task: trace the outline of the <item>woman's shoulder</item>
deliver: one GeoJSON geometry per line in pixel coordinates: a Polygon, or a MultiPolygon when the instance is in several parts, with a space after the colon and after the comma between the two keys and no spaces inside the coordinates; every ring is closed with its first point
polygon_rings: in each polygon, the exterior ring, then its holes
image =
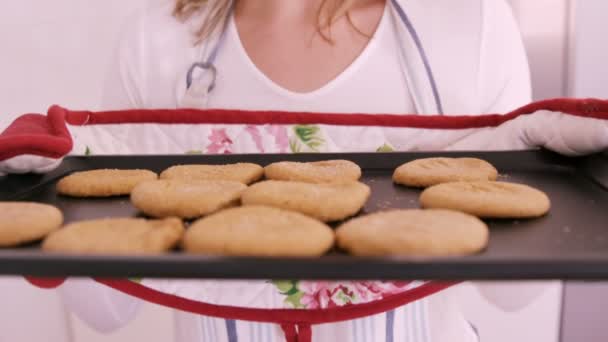
{"type": "Polygon", "coordinates": [[[199,59],[200,46],[196,45],[194,32],[196,26],[193,20],[200,20],[200,16],[189,21],[181,21],[173,16],[173,8],[175,0],[152,0],[128,16],[119,38],[114,61],[110,72],[115,73],[114,82],[110,87],[114,87],[118,83],[127,86],[130,92],[139,94],[139,101],[137,105],[149,107],[154,106],[166,107],[174,105],[174,100],[175,87],[184,77],[189,66],[195,61],[199,59]]]}
{"type": "Polygon", "coordinates": [[[129,16],[125,24],[124,35],[128,37],[130,36],[147,43],[161,44],[164,43],[179,43],[189,45],[193,45],[194,19],[185,21],[178,20],[173,14],[175,0],[156,0],[148,2],[143,6],[139,8],[129,16]]]}
{"type": "Polygon", "coordinates": [[[477,113],[489,110],[505,110],[492,105],[501,101],[509,103],[506,107],[513,108],[521,104],[520,98],[528,98],[530,94],[525,94],[529,87],[528,66],[520,32],[511,7],[506,0],[395,0],[400,4],[410,20],[424,48],[440,91],[446,112],[469,113],[477,113]],[[502,95],[507,86],[522,89],[514,96],[502,95]]]}
{"type": "Polygon", "coordinates": [[[512,15],[511,7],[506,0],[435,0],[431,1],[425,0],[396,0],[396,2],[402,6],[412,21],[416,24],[432,26],[438,29],[434,31],[450,34],[449,33],[439,29],[448,26],[453,30],[471,29],[478,30],[483,25],[490,24],[487,19],[496,16],[508,17],[512,15]],[[454,24],[460,24],[455,27],[454,24]]]}
{"type": "Polygon", "coordinates": [[[431,1],[425,0],[397,0],[395,1],[403,6],[417,6],[429,10],[435,10],[439,9],[448,10],[455,13],[467,13],[479,16],[483,14],[481,11],[488,9],[500,8],[501,9],[506,9],[511,8],[507,0],[435,0],[431,1]]]}
{"type": "Polygon", "coordinates": [[[477,62],[481,48],[487,32],[490,28],[502,30],[510,25],[501,24],[512,19],[512,11],[506,0],[396,0],[403,10],[430,54],[436,52],[442,57],[447,49],[454,55],[477,62]]]}

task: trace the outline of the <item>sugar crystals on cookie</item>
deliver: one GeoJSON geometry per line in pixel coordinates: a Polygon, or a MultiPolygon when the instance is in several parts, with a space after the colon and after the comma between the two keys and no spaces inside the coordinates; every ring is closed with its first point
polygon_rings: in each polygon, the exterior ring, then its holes
{"type": "Polygon", "coordinates": [[[361,169],[357,164],[347,160],[326,160],[328,161],[306,162],[289,162],[287,161],[274,163],[265,167],[265,175],[267,179],[290,181],[296,181],[312,183],[341,183],[357,181],[360,179],[362,174],[361,169]]]}
{"type": "Polygon", "coordinates": [[[498,172],[494,166],[483,160],[475,158],[450,158],[437,157],[433,158],[426,158],[413,160],[400,166],[394,171],[393,180],[395,183],[413,187],[426,187],[446,182],[463,181],[496,180],[498,176],[498,172]]]}
{"type": "Polygon", "coordinates": [[[63,221],[63,216],[61,211],[56,207],[46,204],[30,202],[0,202],[0,247],[13,247],[22,244],[42,239],[48,234],[58,229],[61,225],[63,221]]]}
{"type": "Polygon", "coordinates": [[[149,170],[135,169],[130,170],[116,169],[98,169],[96,170],[83,171],[73,173],[61,179],[57,184],[57,191],[63,195],[75,197],[109,197],[114,196],[129,195],[134,187],[142,182],[157,179],[157,174],[149,170]]]}

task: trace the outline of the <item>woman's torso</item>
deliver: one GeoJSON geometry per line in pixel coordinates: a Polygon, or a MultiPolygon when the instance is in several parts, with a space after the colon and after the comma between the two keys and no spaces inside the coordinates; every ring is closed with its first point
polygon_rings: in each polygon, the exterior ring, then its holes
{"type": "MultiPolygon", "coordinates": [[[[247,55],[241,43],[233,21],[229,22],[227,39],[217,57],[218,78],[215,89],[208,99],[209,106],[214,108],[349,113],[415,113],[420,107],[418,101],[420,89],[412,88],[407,69],[404,65],[399,40],[406,39],[393,12],[387,7],[375,34],[359,57],[339,75],[321,88],[307,93],[296,93],[279,86],[260,71],[247,55]]],[[[177,108],[185,90],[185,73],[192,63],[201,59],[201,48],[193,45],[191,33],[192,26],[176,22],[169,14],[171,9],[166,6],[151,11],[124,42],[136,41],[141,45],[121,49],[128,56],[119,56],[122,86],[106,92],[106,109],[130,107],[151,108],[177,108]]],[[[432,7],[426,11],[437,15],[428,22],[417,21],[423,26],[422,37],[427,39],[427,52],[437,77],[446,112],[477,114],[489,108],[494,94],[484,94],[491,86],[479,88],[479,81],[484,78],[479,64],[481,35],[478,31],[482,20],[476,17],[467,19],[452,15],[446,19],[432,7]],[[455,39],[441,41],[429,36],[449,27],[455,39]],[[447,63],[438,57],[443,53],[450,53],[452,58],[447,63]],[[472,37],[463,37],[468,31],[472,37]]],[[[473,334],[452,300],[448,291],[394,311],[354,321],[313,327],[314,341],[356,341],[389,340],[389,334],[396,341],[474,341],[473,334]],[[388,333],[388,325],[394,330],[388,333]]],[[[246,341],[271,341],[275,338],[281,339],[282,333],[279,326],[206,318],[180,312],[176,314],[179,341],[222,341],[236,332],[246,341]]],[[[256,282],[232,282],[232,287],[254,289],[252,293],[245,294],[244,300],[265,301],[276,301],[279,289],[263,281],[256,282]]],[[[230,297],[226,283],[192,282],[182,286],[178,280],[168,287],[188,292],[220,287],[219,297],[230,297]]],[[[415,2],[412,11],[422,11],[415,2]]],[[[244,295],[242,288],[235,295],[244,295]]],[[[459,11],[457,7],[444,11],[459,11]]]]}

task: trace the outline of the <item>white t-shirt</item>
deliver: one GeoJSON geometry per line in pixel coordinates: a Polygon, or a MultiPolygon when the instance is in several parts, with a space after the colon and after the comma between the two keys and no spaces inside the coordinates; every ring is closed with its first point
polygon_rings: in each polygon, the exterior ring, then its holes
{"type": "MultiPolygon", "coordinates": [[[[531,102],[531,85],[526,53],[512,12],[505,0],[418,0],[406,1],[398,0],[405,10],[423,45],[434,75],[446,115],[463,114],[504,113],[531,102]]],[[[216,64],[219,70],[218,87],[210,100],[212,106],[220,105],[226,108],[255,109],[272,106],[282,110],[302,107],[296,104],[298,98],[320,112],[337,111],[411,113],[409,106],[411,100],[417,112],[423,114],[435,114],[434,108],[423,105],[429,101],[428,80],[417,50],[404,26],[391,10],[391,16],[385,15],[376,36],[363,54],[343,74],[323,88],[308,94],[293,94],[272,86],[253,66],[236,38],[234,24],[229,27],[232,36],[222,50],[216,64]],[[263,90],[270,90],[257,99],[252,94],[263,90]],[[270,99],[279,101],[271,104],[262,102],[270,99]],[[403,49],[397,48],[396,42],[402,43],[403,49]],[[343,101],[337,96],[344,96],[348,99],[343,101]]],[[[156,6],[136,15],[129,21],[108,76],[103,95],[103,109],[154,108],[176,108],[183,97],[186,85],[186,73],[193,63],[201,61],[201,47],[194,44],[193,33],[200,25],[200,19],[182,23],[171,16],[173,0],[163,0],[164,5],[156,6]]]]}
{"type": "MultiPolygon", "coordinates": [[[[530,83],[526,58],[515,22],[504,0],[419,0],[402,2],[419,34],[436,75],[446,114],[474,114],[492,112],[506,112],[530,101],[530,83]]],[[[291,92],[274,83],[255,67],[241,44],[233,20],[229,23],[227,36],[216,61],[218,76],[216,87],[209,99],[209,107],[240,109],[327,112],[390,113],[396,114],[422,112],[429,101],[424,82],[426,76],[415,58],[410,59],[411,64],[404,64],[399,41],[406,38],[402,24],[387,6],[377,31],[361,55],[338,77],[316,91],[302,94],[291,92]]],[[[190,25],[177,22],[171,15],[171,3],[149,11],[132,22],[119,51],[116,66],[111,69],[105,94],[105,109],[148,108],[176,108],[185,89],[185,73],[193,62],[200,60],[200,48],[193,45],[190,25]]],[[[463,317],[448,290],[394,311],[390,320],[394,323],[393,337],[395,341],[438,342],[467,342],[476,340],[471,328],[463,317]]],[[[83,320],[102,330],[110,330],[128,322],[136,313],[137,301],[90,281],[69,281],[62,289],[67,305],[83,320]]],[[[370,341],[387,340],[386,327],[389,320],[386,313],[354,321],[314,326],[313,341],[370,341]]],[[[179,342],[227,341],[226,328],[229,322],[176,311],[176,330],[179,342]]],[[[280,341],[284,336],[277,325],[236,322],[236,329],[241,341],[280,341]]],[[[539,291],[505,287],[501,291],[493,291],[490,299],[501,306],[522,307],[539,291]]],[[[262,281],[243,287],[236,281],[232,286],[217,284],[217,289],[260,289],[262,281]]],[[[405,48],[406,54],[416,53],[405,48]]]]}
{"type": "Polygon", "coordinates": [[[387,6],[375,33],[361,54],[341,73],[334,79],[317,90],[305,93],[297,93],[284,88],[274,82],[255,66],[242,45],[232,15],[227,26],[226,38],[219,51],[215,65],[218,73],[216,85],[209,98],[209,107],[214,108],[316,112],[345,113],[378,113],[395,114],[414,113],[415,111],[399,61],[398,33],[392,29],[396,23],[387,6]]]}

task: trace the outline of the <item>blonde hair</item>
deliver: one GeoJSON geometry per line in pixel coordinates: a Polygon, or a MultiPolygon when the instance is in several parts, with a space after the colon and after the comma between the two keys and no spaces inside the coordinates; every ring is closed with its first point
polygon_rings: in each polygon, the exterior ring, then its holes
{"type": "MultiPolygon", "coordinates": [[[[212,34],[222,25],[230,10],[232,2],[237,0],[176,0],[173,15],[178,19],[184,21],[189,19],[198,13],[204,8],[206,11],[206,16],[199,30],[195,32],[197,43],[208,37],[212,34]]],[[[329,30],[334,23],[342,17],[346,17],[350,25],[360,34],[369,37],[369,35],[362,32],[352,22],[349,12],[357,0],[323,0],[318,10],[317,23],[317,30],[326,41],[332,42],[329,30]]]]}

